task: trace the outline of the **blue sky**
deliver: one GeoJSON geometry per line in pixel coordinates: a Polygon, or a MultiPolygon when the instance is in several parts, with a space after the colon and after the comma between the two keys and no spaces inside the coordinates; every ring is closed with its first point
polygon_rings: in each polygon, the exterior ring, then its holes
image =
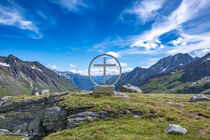
{"type": "Polygon", "coordinates": [[[70,70],[82,74],[87,74],[87,68],[89,63],[94,56],[104,53],[108,53],[117,57],[123,66],[123,71],[129,71],[138,66],[144,67],[148,67],[156,62],[160,58],[178,53],[189,53],[194,56],[202,56],[210,51],[210,0],[118,0],[29,0],[0,0],[0,55],[5,56],[12,54],[24,60],[32,61],[35,60],[50,68],[65,71],[70,70]]]}

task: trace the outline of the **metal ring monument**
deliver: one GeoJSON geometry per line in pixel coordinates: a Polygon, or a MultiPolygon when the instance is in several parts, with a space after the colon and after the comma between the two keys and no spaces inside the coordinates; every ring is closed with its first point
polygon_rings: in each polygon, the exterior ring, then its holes
{"type": "Polygon", "coordinates": [[[119,80],[121,76],[122,70],[120,63],[114,56],[107,54],[102,54],[100,55],[99,55],[93,58],[89,65],[88,72],[90,80],[97,86],[94,87],[94,91],[95,93],[108,94],[114,94],[114,86],[119,80]],[[114,64],[107,64],[106,61],[106,57],[110,57],[112,58],[118,63],[119,67],[119,73],[118,77],[115,82],[110,85],[106,85],[106,67],[113,67],[118,65],[114,64]],[[97,67],[103,67],[104,85],[99,85],[96,81],[95,82],[91,76],[91,67],[93,62],[98,58],[100,57],[104,57],[103,62],[103,64],[95,64],[92,66],[97,67]]]}

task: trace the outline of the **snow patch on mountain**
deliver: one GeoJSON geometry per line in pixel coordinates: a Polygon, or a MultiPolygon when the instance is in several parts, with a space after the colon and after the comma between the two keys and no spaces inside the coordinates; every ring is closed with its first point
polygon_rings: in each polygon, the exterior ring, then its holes
{"type": "Polygon", "coordinates": [[[30,67],[35,70],[39,70],[37,71],[44,72],[42,70],[34,66],[30,67]]]}
{"type": "Polygon", "coordinates": [[[10,67],[10,65],[6,63],[0,62],[0,64],[1,66],[10,67]]]}

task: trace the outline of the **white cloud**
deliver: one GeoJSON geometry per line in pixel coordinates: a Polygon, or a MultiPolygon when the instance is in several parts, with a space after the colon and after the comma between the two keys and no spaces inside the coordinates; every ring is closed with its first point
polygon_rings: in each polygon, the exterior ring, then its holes
{"type": "Polygon", "coordinates": [[[61,7],[65,8],[70,11],[76,13],[81,13],[81,8],[88,7],[83,1],[84,0],[50,0],[50,1],[60,5],[61,7]]]}
{"type": "Polygon", "coordinates": [[[182,45],[182,46],[186,45],[186,43],[183,38],[180,37],[176,40],[171,41],[171,43],[175,46],[182,45]]]}
{"type": "MultiPolygon", "coordinates": [[[[91,69],[91,75],[94,76],[99,76],[103,75],[103,68],[93,68],[95,69],[91,69]]],[[[119,69],[115,68],[110,68],[106,69],[106,74],[109,75],[118,75],[119,73],[119,69]]],[[[70,72],[77,73],[79,74],[88,76],[88,70],[78,70],[73,69],[69,70],[70,72]]],[[[133,68],[130,68],[126,67],[128,68],[123,68],[122,71],[123,73],[128,72],[133,70],[133,68]]]]}
{"type": "MultiPolygon", "coordinates": [[[[209,43],[209,37],[198,34],[197,35],[201,40],[200,40],[199,44],[190,44],[191,41],[188,39],[190,35],[193,39],[196,35],[188,34],[186,33],[188,32],[183,29],[183,24],[187,22],[202,16],[204,14],[208,14],[204,12],[207,10],[210,5],[210,1],[206,0],[199,1],[197,0],[183,0],[179,7],[174,11],[167,17],[163,17],[165,19],[156,21],[152,26],[152,30],[146,31],[138,36],[133,37],[132,40],[135,42],[131,44],[131,48],[136,47],[143,47],[147,49],[149,49],[154,48],[159,49],[164,47],[160,45],[159,46],[157,40],[160,36],[173,30],[179,30],[182,38],[177,39],[179,40],[173,41],[173,42],[176,47],[165,48],[169,54],[172,54],[180,52],[192,52],[192,51],[204,48],[209,48],[209,45],[205,43],[209,43]]],[[[206,26],[202,26],[202,28],[208,27],[206,26]]],[[[204,24],[207,25],[209,24],[204,24]]]]}
{"type": "Polygon", "coordinates": [[[113,38],[115,39],[109,39],[112,37],[109,37],[105,39],[101,42],[100,42],[96,44],[92,46],[94,47],[91,47],[88,51],[92,52],[93,51],[98,51],[99,53],[103,53],[109,51],[107,50],[111,50],[108,48],[116,47],[116,46],[120,48],[122,48],[126,46],[130,45],[130,43],[132,43],[127,40],[121,39],[123,38],[116,36],[118,37],[113,38]]]}
{"type": "Polygon", "coordinates": [[[121,67],[127,67],[128,66],[127,63],[120,63],[121,67]]]}
{"type": "Polygon", "coordinates": [[[116,52],[108,51],[110,52],[105,53],[111,55],[117,58],[119,57],[119,54],[116,52]]]}
{"type": "Polygon", "coordinates": [[[138,1],[134,3],[132,7],[123,11],[122,16],[125,14],[133,14],[137,15],[138,18],[144,23],[155,17],[157,15],[157,11],[161,8],[162,8],[162,6],[165,0],[144,0],[140,2],[138,2],[138,1]]]}
{"type": "Polygon", "coordinates": [[[133,47],[143,47],[147,49],[150,49],[150,45],[142,40],[139,40],[137,41],[130,46],[133,47]]]}
{"type": "Polygon", "coordinates": [[[55,65],[50,65],[52,69],[57,69],[57,66],[55,65]]]}
{"type": "Polygon", "coordinates": [[[165,47],[162,43],[160,46],[160,49],[166,48],[165,47]]]}
{"type": "MultiPolygon", "coordinates": [[[[108,62],[112,64],[116,64],[118,63],[114,60],[116,59],[110,59],[106,62],[108,62]]],[[[123,62],[120,62],[121,67],[127,67],[128,66],[127,63],[123,62]]],[[[117,66],[118,66],[118,65],[117,64],[117,66]]]]}
{"type": "Polygon", "coordinates": [[[210,49],[200,49],[202,50],[197,50],[193,52],[194,55],[200,57],[204,56],[205,54],[210,53],[210,49]]]}
{"type": "Polygon", "coordinates": [[[29,20],[25,19],[25,17],[24,17],[22,12],[16,7],[11,7],[13,6],[7,7],[6,7],[0,4],[0,24],[6,25],[9,26],[14,26],[23,30],[28,30],[33,32],[37,34],[38,35],[40,36],[35,38],[42,38],[42,36],[39,32],[39,30],[33,22],[29,20]]]}
{"type": "Polygon", "coordinates": [[[76,65],[70,64],[70,67],[75,68],[76,68],[76,65]]]}
{"type": "Polygon", "coordinates": [[[198,50],[198,51],[201,50],[206,50],[210,49],[210,45],[209,47],[210,41],[210,32],[208,33],[207,33],[196,35],[188,35],[183,33],[182,35],[184,39],[188,44],[189,45],[179,45],[176,47],[174,47],[166,52],[169,54],[184,53],[188,53],[198,50]]]}
{"type": "Polygon", "coordinates": [[[130,55],[135,54],[154,54],[160,52],[160,50],[152,50],[148,49],[144,50],[139,50],[136,48],[130,48],[128,49],[127,49],[117,52],[121,55],[126,55],[124,54],[128,55],[126,54],[132,54],[130,55]]]}

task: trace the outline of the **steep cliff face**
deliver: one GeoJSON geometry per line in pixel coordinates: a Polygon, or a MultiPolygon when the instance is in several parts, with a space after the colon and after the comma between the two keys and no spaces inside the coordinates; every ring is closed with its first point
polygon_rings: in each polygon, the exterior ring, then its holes
{"type": "Polygon", "coordinates": [[[64,91],[68,90],[72,91],[77,89],[72,82],[69,81],[59,76],[53,71],[40,64],[39,62],[33,62],[23,61],[12,55],[7,56],[9,57],[0,57],[0,96],[7,95],[31,94],[33,88],[39,88],[40,90],[44,89],[48,89],[53,92],[54,91],[64,91]]]}

